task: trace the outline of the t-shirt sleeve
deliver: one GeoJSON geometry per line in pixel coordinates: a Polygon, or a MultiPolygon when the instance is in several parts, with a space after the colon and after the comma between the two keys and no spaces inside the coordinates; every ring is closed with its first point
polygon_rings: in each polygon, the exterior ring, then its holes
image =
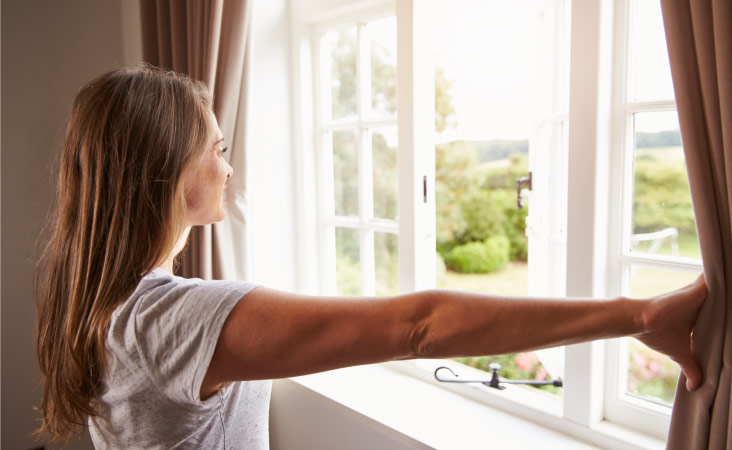
{"type": "Polygon", "coordinates": [[[238,301],[257,286],[253,284],[215,281],[187,280],[183,283],[170,282],[159,286],[147,293],[141,301],[135,314],[135,338],[142,361],[152,380],[165,395],[177,403],[201,405],[200,388],[209,365],[224,322],[238,301]]]}

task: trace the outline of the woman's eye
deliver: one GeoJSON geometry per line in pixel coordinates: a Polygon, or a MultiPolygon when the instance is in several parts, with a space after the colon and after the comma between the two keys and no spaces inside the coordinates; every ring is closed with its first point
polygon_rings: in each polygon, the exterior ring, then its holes
{"type": "Polygon", "coordinates": [[[222,154],[226,152],[228,149],[228,147],[224,147],[222,148],[221,148],[219,152],[222,154]]]}

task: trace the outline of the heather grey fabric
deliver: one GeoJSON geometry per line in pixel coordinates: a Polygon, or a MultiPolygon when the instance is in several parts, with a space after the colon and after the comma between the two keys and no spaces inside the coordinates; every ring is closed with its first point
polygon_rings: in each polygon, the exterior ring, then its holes
{"type": "Polygon", "coordinates": [[[236,382],[230,384],[208,399],[200,400],[200,387],[207,370],[224,321],[236,303],[256,286],[251,284],[238,282],[208,281],[175,277],[157,268],[142,280],[131,296],[115,310],[111,319],[107,342],[107,368],[100,395],[92,404],[100,415],[89,419],[90,433],[96,448],[164,449],[173,448],[208,449],[265,449],[269,448],[268,417],[271,381],[236,382]]]}

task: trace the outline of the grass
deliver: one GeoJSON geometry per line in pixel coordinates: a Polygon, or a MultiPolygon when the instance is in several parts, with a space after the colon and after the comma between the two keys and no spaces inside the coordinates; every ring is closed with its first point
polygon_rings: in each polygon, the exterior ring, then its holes
{"type": "Polygon", "coordinates": [[[528,289],[528,270],[527,263],[523,262],[511,262],[500,270],[486,274],[463,274],[447,270],[437,272],[437,287],[442,289],[465,290],[471,291],[510,295],[527,295],[528,289]]]}

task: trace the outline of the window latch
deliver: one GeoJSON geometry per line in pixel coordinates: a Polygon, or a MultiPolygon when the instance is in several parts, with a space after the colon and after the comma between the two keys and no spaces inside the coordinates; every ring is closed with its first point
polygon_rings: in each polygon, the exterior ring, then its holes
{"type": "Polygon", "coordinates": [[[507,388],[502,384],[519,384],[535,386],[549,385],[557,387],[563,387],[563,382],[561,378],[546,381],[538,380],[519,380],[503,379],[498,376],[498,371],[502,366],[497,363],[493,363],[488,366],[492,373],[490,380],[480,380],[458,379],[459,375],[446,366],[442,366],[437,368],[434,373],[435,379],[440,382],[453,383],[480,383],[486,386],[501,390],[507,388]],[[444,377],[444,370],[448,370],[453,377],[444,377]]]}
{"type": "Polygon", "coordinates": [[[522,177],[516,179],[517,187],[517,206],[519,210],[523,208],[522,195],[522,190],[525,186],[528,190],[532,190],[532,172],[528,172],[530,173],[526,176],[522,177]]]}

